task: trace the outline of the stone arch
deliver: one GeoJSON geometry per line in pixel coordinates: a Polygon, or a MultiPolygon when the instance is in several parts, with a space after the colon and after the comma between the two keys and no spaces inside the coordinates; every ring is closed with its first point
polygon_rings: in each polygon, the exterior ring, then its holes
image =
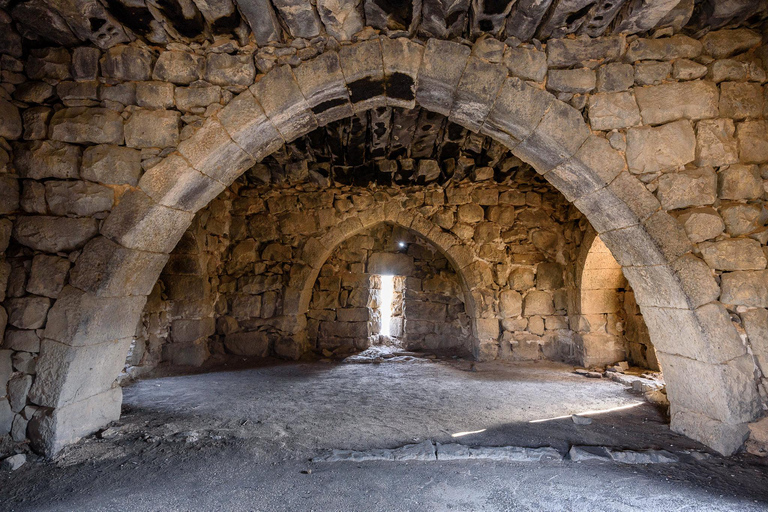
{"type": "Polygon", "coordinates": [[[461,242],[455,235],[446,232],[431,221],[420,214],[409,211],[396,204],[392,206],[379,206],[347,220],[349,224],[342,228],[333,228],[322,236],[310,238],[306,243],[302,256],[302,263],[295,265],[298,278],[294,281],[293,271],[291,277],[291,286],[286,291],[285,308],[290,307],[288,314],[297,317],[297,322],[301,323],[309,308],[313,287],[323,265],[340,244],[352,237],[384,223],[401,227],[417,235],[437,248],[448,261],[460,279],[466,310],[471,322],[473,342],[473,352],[476,354],[483,335],[489,335],[483,328],[483,319],[478,317],[472,292],[476,277],[472,272],[472,262],[468,253],[461,249],[461,242]]]}
{"type": "Polygon", "coordinates": [[[457,124],[498,140],[531,165],[583,212],[622,266],[625,276],[633,287],[666,372],[672,415],[672,428],[727,454],[741,446],[749,423],[758,413],[758,398],[752,363],[723,305],[717,301],[719,290],[707,265],[692,253],[692,246],[678,222],[663,210],[655,197],[628,172],[624,155],[612,149],[604,137],[593,134],[579,112],[547,92],[508,75],[506,67],[476,54],[462,44],[431,39],[425,44],[407,39],[375,38],[329,51],[292,69],[288,66],[274,68],[207,121],[173,153],[143,175],[137,188],[127,191],[104,222],[99,236],[87,243],[72,272],[70,282],[51,309],[44,337],[52,342],[43,347],[31,396],[35,403],[50,408],[29,427],[38,432],[42,450],[51,455],[70,442],[119,416],[121,393],[113,385],[145,301],[169,254],[197,212],[249,167],[284,143],[327,123],[378,106],[420,107],[446,115],[457,124]]]}

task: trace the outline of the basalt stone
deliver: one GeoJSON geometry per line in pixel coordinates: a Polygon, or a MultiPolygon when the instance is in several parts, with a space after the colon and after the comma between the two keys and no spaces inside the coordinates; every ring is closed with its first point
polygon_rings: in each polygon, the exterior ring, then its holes
{"type": "Polygon", "coordinates": [[[236,85],[247,86],[253,83],[255,76],[255,68],[252,56],[248,55],[239,55],[217,54],[209,54],[206,60],[205,80],[215,85],[226,86],[236,85]]]}
{"type": "Polygon", "coordinates": [[[134,81],[143,81],[151,79],[152,65],[154,59],[151,50],[130,45],[119,45],[108,49],[100,60],[101,67],[103,75],[107,77],[119,80],[134,81]]]}
{"type": "Polygon", "coordinates": [[[629,92],[617,92],[615,93],[599,93],[590,96],[588,106],[589,119],[592,129],[599,130],[610,130],[624,128],[642,124],[641,116],[633,95],[629,92]]]}
{"type": "Polygon", "coordinates": [[[662,83],[668,78],[672,71],[672,64],[667,62],[652,62],[640,62],[634,65],[634,73],[635,83],[639,85],[657,85],[662,83]]]}
{"type": "Polygon", "coordinates": [[[70,266],[69,259],[54,256],[39,254],[34,257],[26,290],[30,293],[56,299],[64,286],[70,266]]]}
{"type": "Polygon", "coordinates": [[[135,83],[130,82],[113,85],[115,86],[109,86],[102,84],[99,90],[99,96],[100,100],[113,102],[125,105],[132,105],[136,103],[135,83]]]}
{"type": "Polygon", "coordinates": [[[296,38],[312,38],[319,35],[322,25],[313,4],[299,0],[273,0],[273,3],[292,36],[296,38]]]}
{"type": "Polygon", "coordinates": [[[40,106],[25,109],[22,115],[24,128],[23,137],[26,140],[40,140],[47,138],[48,126],[48,121],[51,117],[52,109],[48,107],[40,106]]]}
{"type": "Polygon", "coordinates": [[[199,79],[202,75],[202,70],[204,69],[205,61],[203,57],[188,52],[174,51],[161,52],[153,69],[152,78],[156,80],[170,82],[176,84],[189,84],[199,79]]]}
{"type": "Polygon", "coordinates": [[[136,98],[138,106],[150,108],[161,109],[173,107],[174,103],[174,86],[168,83],[156,81],[138,82],[136,85],[136,98]]]}
{"type": "Polygon", "coordinates": [[[547,60],[546,53],[535,48],[518,47],[516,48],[507,48],[504,53],[502,61],[509,70],[511,74],[525,80],[532,80],[536,82],[542,82],[546,76],[547,72],[547,60]]]}
{"type": "Polygon", "coordinates": [[[739,159],[738,150],[738,142],[735,137],[735,127],[732,119],[701,120],[696,127],[696,151],[695,164],[701,166],[713,166],[717,167],[737,163],[739,159]]]}
{"type": "Polygon", "coordinates": [[[598,92],[618,92],[628,90],[634,83],[634,68],[631,64],[615,63],[609,63],[598,68],[596,85],[598,92]]]}
{"type": "Polygon", "coordinates": [[[559,92],[576,93],[586,93],[592,91],[596,85],[596,76],[594,70],[584,68],[583,69],[561,70],[550,70],[547,85],[549,89],[559,92]]]}
{"type": "Polygon", "coordinates": [[[69,52],[64,48],[45,48],[43,49],[33,50],[25,65],[25,71],[28,77],[33,80],[51,79],[56,80],[66,80],[71,78],[70,70],[71,62],[71,58],[69,52]]]}
{"type": "Polygon", "coordinates": [[[643,120],[647,124],[661,124],[680,119],[689,119],[694,120],[718,117],[718,89],[714,84],[702,81],[692,81],[690,82],[672,83],[653,86],[641,87],[634,90],[643,120]]]}
{"type": "Polygon", "coordinates": [[[673,64],[672,73],[672,77],[678,80],[693,80],[704,77],[708,71],[707,67],[703,65],[688,59],[677,59],[673,64]]]}
{"type": "Polygon", "coordinates": [[[141,165],[141,151],[134,149],[112,145],[100,145],[87,147],[83,153],[82,166],[80,172],[81,178],[109,185],[126,185],[136,186],[142,170],[141,165]]]}
{"type": "Polygon", "coordinates": [[[45,185],[47,202],[50,212],[55,215],[88,217],[100,212],[110,211],[114,202],[114,191],[110,188],[97,184],[84,181],[47,181],[45,185]]]}
{"type": "Polygon", "coordinates": [[[180,112],[165,110],[155,110],[135,109],[125,125],[125,136],[126,146],[136,148],[162,148],[176,146],[179,141],[180,112]]]}
{"type": "Polygon", "coordinates": [[[246,332],[230,333],[225,336],[224,341],[225,348],[230,352],[236,355],[251,357],[266,357],[269,352],[269,339],[266,332],[257,331],[255,332],[246,332]]]}
{"type": "Polygon", "coordinates": [[[103,108],[73,107],[60,110],[53,115],[49,125],[49,137],[54,140],[77,143],[118,144],[123,143],[123,119],[117,112],[103,108]]]}
{"type": "Polygon", "coordinates": [[[623,52],[625,41],[623,36],[609,36],[611,37],[593,38],[561,39],[551,39],[547,41],[547,48],[548,66],[558,68],[569,68],[590,61],[610,61],[617,60],[623,52]]]}
{"type": "Polygon", "coordinates": [[[640,38],[633,41],[629,44],[625,57],[625,61],[632,62],[643,60],[650,60],[667,61],[677,59],[693,59],[699,56],[702,51],[702,43],[687,36],[678,34],[668,38],[648,39],[640,38]]]}
{"type": "Polygon", "coordinates": [[[196,86],[188,87],[177,87],[175,90],[175,101],[178,108],[183,111],[187,111],[201,107],[206,107],[212,104],[220,102],[221,98],[221,86],[196,86]]]}
{"type": "Polygon", "coordinates": [[[36,250],[51,253],[68,252],[81,247],[98,232],[98,220],[89,218],[71,218],[44,216],[21,216],[14,222],[13,237],[21,244],[36,250]]]}
{"type": "Polygon", "coordinates": [[[101,53],[98,48],[84,46],[73,49],[72,59],[72,75],[75,80],[94,80],[98,77],[99,69],[99,60],[101,53]]]}
{"type": "Polygon", "coordinates": [[[50,299],[46,297],[29,297],[7,299],[6,306],[8,313],[8,323],[11,325],[20,329],[39,329],[45,325],[47,313],[51,305],[50,299]]]}
{"type": "Polygon", "coordinates": [[[629,128],[627,136],[627,159],[630,171],[634,173],[649,173],[672,169],[693,161],[695,157],[696,139],[690,121],[681,120],[657,127],[645,127],[629,128]]]}
{"type": "Polygon", "coordinates": [[[362,2],[354,0],[318,0],[317,5],[317,9],[321,20],[328,34],[341,41],[352,39],[353,35],[362,30],[365,25],[362,6],[362,2]]]}
{"type": "Polygon", "coordinates": [[[743,52],[751,48],[760,44],[761,40],[760,34],[754,31],[747,29],[737,29],[733,30],[722,30],[711,32],[702,37],[701,42],[706,53],[717,59],[729,57],[737,53],[743,52]]]}
{"type": "Polygon", "coordinates": [[[768,271],[764,270],[757,271],[740,271],[723,274],[721,278],[721,285],[722,291],[720,299],[723,303],[733,305],[740,305],[756,307],[768,307],[768,271]]]}

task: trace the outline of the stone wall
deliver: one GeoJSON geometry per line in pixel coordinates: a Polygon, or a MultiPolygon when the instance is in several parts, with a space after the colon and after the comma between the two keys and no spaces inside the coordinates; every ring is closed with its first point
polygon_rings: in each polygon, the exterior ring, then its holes
{"type": "MultiPolygon", "coordinates": [[[[712,432],[710,420],[728,429],[730,442],[717,448],[728,451],[757,410],[752,372],[765,368],[767,287],[765,187],[768,146],[765,91],[766,48],[757,33],[742,29],[711,32],[697,40],[681,35],[652,39],[623,37],[550,39],[545,46],[481,39],[474,45],[432,41],[398,61],[398,73],[420,74],[415,97],[424,108],[443,111],[466,128],[492,135],[537,169],[587,217],[624,267],[668,377],[681,383],[670,395],[679,431],[712,432]],[[686,382],[686,376],[700,371],[718,383],[718,406],[730,411],[714,419],[697,408],[714,400],[686,382]],[[522,96],[533,125],[518,126],[510,121],[522,96]],[[686,339],[672,334],[669,325],[686,325],[686,339]],[[448,90],[442,86],[453,66],[460,68],[448,90]],[[708,341],[712,350],[693,345],[702,335],[708,341]],[[653,257],[631,251],[653,246],[653,257]],[[488,90],[471,90],[475,83],[487,84],[488,90]]],[[[199,209],[221,193],[242,170],[238,165],[251,160],[220,126],[235,130],[239,113],[257,97],[264,103],[259,115],[284,130],[270,132],[276,141],[291,140],[317,120],[303,95],[311,95],[311,77],[329,77],[309,70],[318,51],[297,53],[284,67],[257,75],[255,47],[221,40],[214,44],[177,46],[162,50],[137,41],[103,50],[92,46],[34,48],[25,53],[3,49],[0,100],[0,213],[12,222],[12,241],[6,251],[4,347],[20,364],[4,387],[16,410],[9,423],[26,421],[26,405],[37,407],[27,431],[47,453],[119,415],[120,389],[111,386],[136,333],[136,321],[170,252],[199,209]],[[282,101],[301,106],[304,117],[281,118],[282,101]],[[39,343],[36,378],[22,359],[33,360],[39,343]],[[275,96],[277,90],[294,92],[301,100],[275,96]],[[53,439],[47,434],[60,428],[70,433],[53,439]]],[[[504,353],[509,336],[483,295],[500,292],[494,242],[477,249],[478,263],[462,261],[458,269],[472,276],[475,330],[482,358],[504,353]]],[[[363,56],[376,48],[389,64],[400,47],[386,38],[339,45],[347,78],[334,60],[349,111],[386,106],[385,89],[361,101],[353,81],[369,76],[363,56]]],[[[301,321],[278,315],[262,322],[276,333],[275,352],[295,356],[303,346],[301,321]]],[[[445,204],[456,208],[456,217],[486,215],[493,206],[479,199],[458,205],[445,193],[445,204]]],[[[531,297],[553,305],[532,316],[557,317],[556,293],[538,289],[531,297]]],[[[433,234],[468,239],[464,220],[433,234]]],[[[294,239],[288,245],[294,257],[311,251],[294,239]]],[[[391,83],[392,102],[414,103],[399,97],[391,83]]],[[[430,166],[425,166],[420,183],[427,186],[430,166]]],[[[194,317],[204,325],[209,319],[200,312],[194,317]]],[[[546,246],[547,234],[534,237],[546,246]]]]}

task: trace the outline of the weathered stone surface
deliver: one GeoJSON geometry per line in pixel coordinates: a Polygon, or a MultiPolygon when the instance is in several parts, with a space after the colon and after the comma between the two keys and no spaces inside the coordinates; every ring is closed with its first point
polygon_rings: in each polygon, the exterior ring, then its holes
{"type": "Polygon", "coordinates": [[[300,0],[278,0],[273,2],[283,21],[293,37],[302,38],[311,38],[317,36],[321,29],[322,25],[313,4],[303,2],[300,0]]]}
{"type": "Polygon", "coordinates": [[[730,204],[721,207],[720,212],[726,227],[726,232],[733,236],[745,235],[754,232],[763,227],[768,219],[768,211],[764,210],[761,206],[753,204],[730,204]]]}
{"type": "Polygon", "coordinates": [[[114,144],[123,144],[123,120],[117,112],[102,108],[74,107],[63,109],[55,113],[49,122],[49,137],[54,140],[78,143],[114,144]]]}
{"type": "Polygon", "coordinates": [[[631,64],[615,63],[610,63],[602,66],[597,70],[597,78],[596,85],[598,92],[603,92],[607,93],[625,91],[629,89],[634,83],[634,68],[631,64]]]}
{"type": "Polygon", "coordinates": [[[269,352],[269,340],[265,332],[240,332],[227,334],[224,339],[224,345],[227,350],[237,355],[249,357],[266,357],[269,352]]]}
{"type": "Polygon", "coordinates": [[[6,307],[8,311],[8,324],[21,329],[38,329],[44,326],[46,321],[46,316],[51,304],[50,298],[45,297],[25,297],[9,299],[6,302],[6,307]]]}
{"type": "Polygon", "coordinates": [[[364,27],[365,23],[363,15],[362,2],[356,1],[334,0],[318,0],[317,5],[318,13],[327,33],[339,40],[349,40],[364,27]]]}
{"type": "MultiPolygon", "coordinates": [[[[33,353],[39,352],[40,348],[40,339],[36,330],[23,330],[9,329],[6,333],[6,338],[3,346],[12,350],[33,353]]],[[[3,374],[1,367],[4,365],[2,352],[0,352],[0,388],[2,390],[3,374]]],[[[7,374],[10,375],[10,366],[7,374]]],[[[10,354],[8,360],[10,361],[10,354]]]]}
{"type": "Polygon", "coordinates": [[[654,125],[682,119],[696,120],[701,119],[713,118],[718,116],[718,89],[714,84],[703,81],[692,81],[635,88],[634,92],[644,123],[654,125]]]}
{"type": "Polygon", "coordinates": [[[609,130],[629,127],[642,124],[642,120],[640,116],[640,112],[632,94],[628,92],[618,92],[616,93],[599,93],[590,96],[588,109],[590,124],[593,129],[598,130],[609,130]]]}
{"type": "Polygon", "coordinates": [[[202,82],[197,82],[189,87],[177,87],[175,90],[175,100],[177,108],[183,111],[191,111],[195,109],[199,109],[220,102],[221,98],[221,86],[207,86],[202,82]]]}
{"type": "Polygon", "coordinates": [[[678,221],[682,224],[691,242],[696,243],[715,238],[724,232],[725,226],[722,219],[714,208],[699,208],[687,211],[678,217],[678,221]]]}
{"type": "Polygon", "coordinates": [[[111,210],[114,202],[114,191],[108,187],[83,181],[49,181],[45,182],[46,200],[51,214],[62,216],[71,216],[90,217],[97,213],[111,210]]]}
{"type": "Polygon", "coordinates": [[[693,80],[701,78],[706,75],[708,70],[707,67],[691,60],[685,59],[678,59],[673,64],[672,73],[672,77],[678,80],[693,80]]]}
{"type": "Polygon", "coordinates": [[[0,137],[1,137],[11,140],[15,140],[21,137],[22,133],[22,123],[18,108],[14,105],[4,99],[0,98],[0,137]]]}
{"type": "Polygon", "coordinates": [[[744,163],[759,163],[768,162],[768,121],[746,121],[738,125],[737,130],[737,135],[741,160],[744,163]]]}
{"type": "MultiPolygon", "coordinates": [[[[260,105],[259,113],[263,112],[274,127],[286,141],[290,141],[301,135],[306,133],[317,127],[317,121],[310,109],[293,75],[289,66],[281,66],[273,69],[264,77],[249,89],[260,105]],[[280,90],[280,95],[274,92],[280,90]]],[[[350,81],[350,77],[345,75],[346,79],[350,81]]],[[[264,128],[257,130],[263,132],[264,128]]]]}
{"type": "Polygon", "coordinates": [[[635,83],[639,85],[657,85],[662,83],[668,78],[672,71],[672,64],[667,62],[640,62],[634,65],[635,71],[634,73],[635,83]]]}
{"type": "Polygon", "coordinates": [[[761,308],[756,308],[745,311],[740,314],[746,332],[749,338],[749,343],[761,369],[768,368],[768,310],[761,308]]]}
{"type": "Polygon", "coordinates": [[[173,107],[174,103],[174,85],[165,82],[155,81],[150,81],[146,82],[138,82],[136,85],[136,98],[138,106],[150,108],[161,109],[173,107]]]}
{"type": "Polygon", "coordinates": [[[162,148],[176,146],[179,141],[180,112],[165,110],[152,110],[136,109],[125,125],[125,142],[128,147],[141,148],[147,148],[151,147],[162,148]]]}
{"type": "Polygon", "coordinates": [[[82,247],[86,241],[95,236],[98,231],[98,220],[89,218],[70,218],[43,216],[21,216],[14,222],[13,237],[21,244],[34,249],[49,253],[66,252],[82,247]]]}
{"type": "Polygon", "coordinates": [[[529,136],[542,119],[546,111],[555,99],[551,94],[532,87],[516,78],[509,78],[502,87],[492,108],[482,128],[482,133],[490,136],[511,148],[515,147],[519,142],[529,136]]]}
{"type": "Polygon", "coordinates": [[[740,81],[746,80],[748,75],[748,69],[745,63],[732,59],[724,59],[715,61],[710,64],[707,78],[714,82],[719,83],[727,80],[740,81]]]}
{"type": "Polygon", "coordinates": [[[676,168],[694,160],[695,156],[696,140],[690,121],[681,120],[657,127],[642,127],[629,129],[627,136],[627,159],[630,171],[634,173],[643,173],[656,172],[676,168]]]}
{"type": "Polygon", "coordinates": [[[105,76],[119,80],[134,81],[140,81],[149,80],[151,77],[153,58],[152,52],[148,49],[130,45],[120,45],[111,48],[105,52],[100,61],[102,72],[105,76]]]}
{"type": "Polygon", "coordinates": [[[61,80],[66,80],[71,78],[70,69],[71,58],[69,52],[64,48],[57,48],[49,47],[35,50],[27,60],[25,67],[25,71],[28,77],[34,80],[48,79],[61,80]]]}
{"type": "Polygon", "coordinates": [[[643,60],[671,60],[684,58],[687,59],[693,59],[699,56],[702,50],[702,43],[696,40],[681,34],[678,34],[668,38],[648,39],[640,38],[633,41],[628,45],[627,51],[625,57],[626,61],[633,62],[643,60]]]}
{"type": "Polygon", "coordinates": [[[748,29],[737,29],[733,30],[721,30],[707,33],[701,40],[705,51],[713,57],[719,59],[729,57],[737,53],[740,53],[760,44],[761,40],[760,34],[748,29]]]}
{"type": "Polygon", "coordinates": [[[128,105],[132,105],[136,103],[135,90],[135,83],[131,82],[126,82],[124,83],[119,83],[112,86],[101,85],[99,89],[99,98],[103,101],[115,102],[115,104],[128,105]]]}
{"type": "Polygon", "coordinates": [[[23,122],[24,126],[23,137],[26,140],[40,140],[47,138],[48,128],[48,121],[51,115],[52,111],[49,107],[44,107],[40,106],[27,109],[23,112],[23,122]]]}
{"type": "Polygon", "coordinates": [[[18,210],[20,201],[19,182],[15,177],[9,176],[4,176],[0,175],[0,214],[7,214],[12,213],[18,210]]]}
{"type": "Polygon", "coordinates": [[[27,286],[27,291],[32,294],[39,295],[51,298],[57,298],[64,286],[70,266],[69,259],[40,254],[34,257],[27,286]]]}
{"type": "Polygon", "coordinates": [[[613,36],[593,39],[588,38],[566,39],[552,39],[547,42],[547,55],[549,67],[565,68],[572,67],[581,63],[596,60],[612,61],[620,58],[624,45],[624,38],[620,36],[613,36]]]}
{"type": "Polygon", "coordinates": [[[696,153],[695,164],[701,166],[713,166],[717,167],[737,163],[739,158],[738,153],[738,142],[734,136],[735,128],[732,119],[715,119],[698,121],[696,129],[696,153]]]}
{"type": "Polygon", "coordinates": [[[160,53],[152,73],[152,78],[156,80],[165,81],[177,84],[189,84],[197,80],[201,77],[205,62],[204,58],[189,52],[175,51],[165,51],[160,53]]]}
{"type": "Polygon", "coordinates": [[[751,239],[742,239],[728,239],[715,242],[704,242],[699,245],[702,255],[707,263],[710,267],[719,270],[731,271],[746,270],[760,270],[765,268],[767,260],[758,241],[751,239]]]}
{"type": "Polygon", "coordinates": [[[423,107],[444,115],[448,115],[453,102],[454,91],[461,77],[471,50],[462,45],[434,39],[430,39],[426,46],[417,82],[416,101],[423,107]]]}
{"type": "Polygon", "coordinates": [[[31,387],[33,379],[32,375],[27,375],[17,374],[8,382],[8,399],[12,412],[19,413],[23,410],[27,403],[27,395],[31,387]]]}
{"type": "Polygon", "coordinates": [[[671,210],[695,206],[703,206],[713,204],[717,198],[717,176],[711,166],[693,169],[688,169],[673,173],[665,173],[659,179],[657,196],[664,210],[671,210]]]}
{"type": "Polygon", "coordinates": [[[504,53],[502,62],[509,70],[511,74],[524,80],[532,80],[538,82],[542,82],[546,76],[547,72],[547,60],[546,53],[535,48],[518,47],[516,48],[507,48],[504,53]]]}
{"type": "Polygon", "coordinates": [[[522,313],[522,296],[519,292],[512,290],[506,290],[499,293],[499,312],[502,318],[508,318],[520,316],[522,313]]]}
{"type": "Polygon", "coordinates": [[[214,53],[207,56],[205,70],[205,80],[216,85],[226,86],[237,85],[246,86],[252,84],[255,76],[255,68],[253,58],[249,55],[238,55],[218,54],[214,53]]]}
{"type": "Polygon", "coordinates": [[[99,145],[86,148],[83,154],[82,163],[80,174],[83,179],[94,181],[109,185],[120,185],[124,184],[135,186],[141,173],[141,152],[134,149],[111,145],[99,145]]]}
{"type": "Polygon", "coordinates": [[[586,68],[580,69],[561,70],[555,69],[549,71],[547,83],[547,87],[552,90],[559,92],[576,93],[586,93],[592,91],[596,85],[596,75],[593,70],[586,68]]]}
{"type": "Polygon", "coordinates": [[[14,164],[20,177],[38,180],[44,178],[54,178],[65,179],[78,177],[78,169],[80,165],[80,147],[55,141],[36,141],[36,142],[20,144],[15,146],[15,155],[14,164]]]}
{"type": "Polygon", "coordinates": [[[83,46],[74,48],[72,56],[72,75],[75,80],[96,80],[99,72],[99,60],[101,53],[98,48],[89,47],[83,46]]]}
{"type": "Polygon", "coordinates": [[[731,165],[719,171],[718,175],[719,187],[718,191],[720,199],[740,200],[759,199],[763,197],[764,193],[762,189],[762,179],[760,171],[757,165],[731,165]]]}
{"type": "Polygon", "coordinates": [[[759,270],[755,271],[738,271],[723,274],[721,278],[721,301],[726,304],[733,305],[740,305],[758,307],[768,307],[768,271],[764,270],[759,270]]]}
{"type": "Polygon", "coordinates": [[[750,83],[728,82],[723,82],[720,86],[721,93],[719,107],[721,116],[734,119],[755,118],[761,116],[763,109],[763,88],[758,84],[750,83]]]}
{"type": "Polygon", "coordinates": [[[555,313],[553,298],[551,293],[544,291],[529,291],[524,298],[524,303],[523,312],[526,316],[535,315],[551,315],[555,313]]]}

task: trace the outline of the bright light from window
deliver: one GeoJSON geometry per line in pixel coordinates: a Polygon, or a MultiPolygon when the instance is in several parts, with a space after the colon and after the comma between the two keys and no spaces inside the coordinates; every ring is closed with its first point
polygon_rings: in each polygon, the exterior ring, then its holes
{"type": "Polygon", "coordinates": [[[381,323],[381,334],[388,336],[390,335],[390,331],[392,312],[392,306],[394,295],[394,276],[390,275],[381,275],[381,295],[380,299],[381,323]]]}

